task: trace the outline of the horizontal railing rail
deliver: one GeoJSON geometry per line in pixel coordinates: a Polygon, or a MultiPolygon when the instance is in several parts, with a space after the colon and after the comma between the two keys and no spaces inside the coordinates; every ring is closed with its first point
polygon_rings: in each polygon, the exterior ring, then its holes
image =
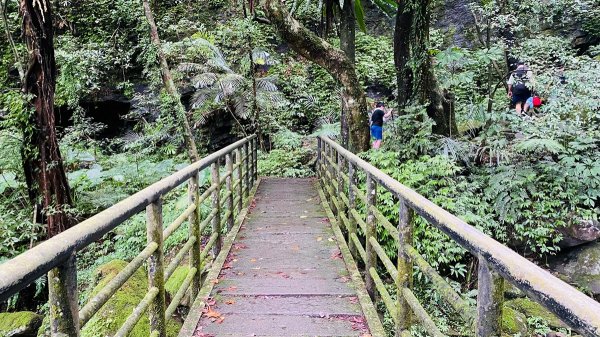
{"type": "Polygon", "coordinates": [[[418,266],[440,292],[441,296],[466,323],[473,324],[477,336],[497,336],[501,329],[501,317],[504,280],[508,281],[557,316],[573,329],[585,336],[600,336],[600,304],[576,289],[440,207],[384,173],[327,137],[318,136],[317,174],[328,203],[340,228],[345,230],[349,247],[355,258],[361,258],[365,267],[365,284],[373,300],[379,296],[396,323],[396,336],[407,335],[413,315],[432,336],[443,336],[412,292],[411,288],[413,263],[418,266]],[[477,308],[472,308],[427,262],[413,247],[412,229],[411,225],[414,212],[434,225],[478,259],[479,263],[477,308]],[[399,223],[393,226],[377,208],[378,187],[384,188],[399,200],[399,223]],[[384,227],[394,238],[397,245],[397,261],[392,262],[378,242],[377,225],[384,227]],[[396,284],[397,300],[393,301],[376,270],[379,264],[396,284]],[[358,187],[358,172],[364,176],[365,192],[358,187]],[[357,230],[357,224],[362,231],[363,237],[357,230]],[[360,214],[361,209],[366,212],[366,217],[360,214]]]}
{"type": "Polygon", "coordinates": [[[193,299],[200,290],[202,273],[209,267],[211,261],[220,251],[223,235],[232,229],[248,198],[249,192],[257,179],[257,136],[250,136],[220,150],[159,181],[56,236],[43,242],[12,259],[0,264],[0,301],[4,301],[48,272],[51,335],[77,336],[80,330],[145,263],[148,274],[148,292],[119,329],[114,336],[127,336],[146,311],[150,315],[151,335],[165,337],[165,322],[175,311],[187,293],[193,299]],[[76,254],[144,209],[146,214],[147,246],[83,306],[78,308],[76,254]],[[162,197],[179,187],[188,181],[188,202],[183,212],[165,227],[162,216],[162,197]],[[189,261],[189,269],[180,287],[175,293],[170,303],[165,303],[165,284],[187,256],[189,261]],[[172,258],[167,263],[163,244],[164,240],[180,229],[187,220],[188,234],[182,246],[177,248],[172,258]],[[200,195],[199,172],[210,167],[211,184],[200,195]],[[201,206],[205,202],[210,202],[210,213],[202,219],[201,206]],[[210,225],[210,234],[203,240],[203,234],[210,225]],[[225,165],[225,174],[220,174],[221,163],[225,165]]]}

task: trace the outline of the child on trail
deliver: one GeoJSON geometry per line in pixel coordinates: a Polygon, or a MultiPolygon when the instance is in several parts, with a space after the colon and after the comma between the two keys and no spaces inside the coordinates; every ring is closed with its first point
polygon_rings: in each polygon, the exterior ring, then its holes
{"type": "Polygon", "coordinates": [[[508,85],[508,95],[511,99],[511,105],[515,107],[516,112],[519,116],[523,113],[523,109],[527,101],[532,95],[534,83],[533,77],[533,73],[524,62],[519,62],[516,70],[511,74],[507,83],[508,85]]]}
{"type": "Polygon", "coordinates": [[[383,128],[384,118],[386,119],[391,116],[392,110],[386,111],[384,102],[377,102],[376,107],[372,113],[371,118],[371,135],[374,140],[372,147],[374,149],[379,149],[381,145],[383,134],[383,128]]]}

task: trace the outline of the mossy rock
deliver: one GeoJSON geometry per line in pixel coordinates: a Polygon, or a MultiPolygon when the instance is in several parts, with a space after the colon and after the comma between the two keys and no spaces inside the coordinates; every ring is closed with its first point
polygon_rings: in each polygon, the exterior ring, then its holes
{"type": "Polygon", "coordinates": [[[511,335],[520,333],[523,337],[527,332],[527,320],[525,315],[515,310],[510,307],[504,306],[502,314],[502,332],[511,335]]]}
{"type": "Polygon", "coordinates": [[[552,313],[543,307],[542,305],[527,298],[520,298],[505,302],[505,306],[507,306],[520,312],[527,317],[539,317],[543,320],[552,328],[568,328],[568,326],[552,313]]]}
{"type": "Polygon", "coordinates": [[[526,296],[520,289],[508,282],[505,282],[504,294],[505,298],[510,299],[514,299],[518,298],[527,297],[526,296]]]}
{"type": "MultiPolygon", "coordinates": [[[[131,277],[82,329],[81,334],[82,337],[102,337],[113,336],[123,324],[127,318],[147,293],[148,287],[147,275],[143,269],[138,269],[131,277]]],[[[96,294],[127,265],[126,261],[118,260],[114,260],[101,266],[95,271],[99,282],[93,290],[91,296],[96,294]]],[[[149,321],[148,315],[144,314],[128,336],[133,337],[146,337],[150,334],[149,321]]],[[[167,322],[167,336],[177,336],[181,326],[181,324],[170,318],[167,322]]]]}
{"type": "Polygon", "coordinates": [[[186,266],[181,266],[176,268],[172,275],[169,278],[165,284],[165,290],[169,297],[173,298],[185,280],[189,272],[190,268],[186,266]]]}
{"type": "Polygon", "coordinates": [[[21,337],[36,336],[38,328],[42,325],[43,316],[37,314],[33,312],[23,311],[24,312],[4,313],[0,313],[0,336],[13,337],[21,337]]]}

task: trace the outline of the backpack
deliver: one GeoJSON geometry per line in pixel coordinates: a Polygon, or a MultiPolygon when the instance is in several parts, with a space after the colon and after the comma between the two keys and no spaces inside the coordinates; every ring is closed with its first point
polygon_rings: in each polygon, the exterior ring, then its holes
{"type": "Polygon", "coordinates": [[[530,81],[528,74],[528,69],[521,69],[514,72],[513,75],[514,84],[513,85],[513,93],[516,95],[529,95],[530,91],[530,85],[529,81],[530,81]]]}

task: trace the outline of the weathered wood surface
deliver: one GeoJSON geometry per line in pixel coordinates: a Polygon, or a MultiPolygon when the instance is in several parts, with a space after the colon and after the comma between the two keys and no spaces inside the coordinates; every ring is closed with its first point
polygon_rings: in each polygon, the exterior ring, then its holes
{"type": "Polygon", "coordinates": [[[246,223],[242,228],[217,283],[213,289],[210,310],[202,316],[197,326],[195,336],[360,336],[368,333],[365,320],[330,226],[312,179],[265,179],[259,187],[254,205],[246,223]]]}

